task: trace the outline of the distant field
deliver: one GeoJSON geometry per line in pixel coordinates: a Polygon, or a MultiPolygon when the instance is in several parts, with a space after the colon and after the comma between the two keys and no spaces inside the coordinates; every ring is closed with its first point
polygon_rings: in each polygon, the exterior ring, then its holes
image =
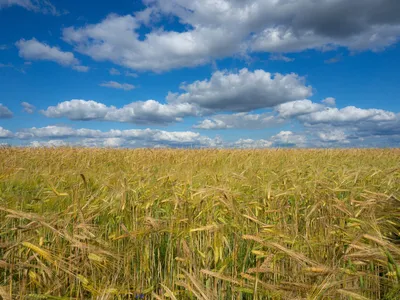
{"type": "Polygon", "coordinates": [[[400,299],[400,150],[132,150],[80,149],[60,148],[52,149],[0,148],[0,298],[7,299],[400,299]]]}

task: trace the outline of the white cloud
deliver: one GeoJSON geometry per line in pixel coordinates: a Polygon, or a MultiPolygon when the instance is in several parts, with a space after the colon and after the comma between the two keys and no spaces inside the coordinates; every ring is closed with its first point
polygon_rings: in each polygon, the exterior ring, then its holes
{"type": "Polygon", "coordinates": [[[372,0],[326,0],[322,1],[306,0],[289,1],[269,0],[220,0],[216,1],[206,0],[146,0],[147,7],[144,11],[131,15],[120,16],[112,14],[99,23],[76,28],[70,27],[63,30],[64,39],[75,46],[76,50],[98,60],[108,60],[125,67],[140,70],[162,71],[182,67],[191,67],[207,63],[219,58],[237,55],[244,57],[248,54],[255,51],[278,53],[298,52],[308,49],[331,49],[335,47],[346,47],[352,51],[379,50],[398,42],[400,34],[400,18],[397,13],[400,9],[399,1],[387,0],[376,1],[372,0]],[[174,16],[187,28],[182,31],[167,31],[156,26],[160,18],[174,16]],[[139,34],[140,26],[153,25],[152,30],[142,39],[139,34]]]}
{"type": "Polygon", "coordinates": [[[122,146],[124,144],[125,140],[121,138],[106,138],[103,143],[105,147],[111,147],[113,148],[122,146]]]}
{"type": "Polygon", "coordinates": [[[261,139],[257,140],[251,139],[240,139],[233,143],[227,145],[228,147],[249,148],[260,148],[283,147],[306,147],[308,144],[308,140],[304,134],[297,134],[290,131],[282,131],[277,134],[273,136],[268,139],[261,139]]]}
{"type": "Polygon", "coordinates": [[[41,138],[64,138],[72,136],[74,134],[74,130],[71,128],[67,127],[51,126],[46,126],[48,127],[39,128],[33,127],[16,133],[16,137],[20,139],[41,138]]]}
{"type": "Polygon", "coordinates": [[[74,145],[107,147],[134,146],[152,146],[157,145],[178,146],[194,146],[194,147],[218,145],[220,142],[219,138],[213,139],[205,136],[201,136],[199,133],[188,131],[173,132],[160,130],[144,129],[118,130],[112,130],[105,132],[85,128],[75,129],[69,127],[57,126],[46,126],[48,127],[36,128],[36,127],[24,129],[16,133],[15,137],[22,140],[30,140],[35,139],[34,144],[40,146],[49,144],[55,147],[55,143],[59,145],[74,145]]]}
{"type": "Polygon", "coordinates": [[[279,105],[275,107],[275,109],[279,114],[281,117],[286,118],[290,118],[301,115],[307,114],[325,109],[325,106],[321,104],[313,103],[312,101],[308,100],[304,99],[306,100],[300,100],[284,103],[279,105]]]}
{"type": "Polygon", "coordinates": [[[49,0],[0,0],[0,9],[4,8],[2,7],[7,7],[15,5],[20,6],[28,10],[36,12],[40,12],[45,14],[60,15],[60,13],[55,7],[49,0]]]}
{"type": "Polygon", "coordinates": [[[189,131],[183,132],[171,132],[159,130],[144,129],[146,130],[130,129],[132,130],[111,130],[109,134],[113,136],[122,137],[126,139],[139,140],[143,139],[153,141],[161,142],[184,143],[189,143],[194,142],[200,137],[199,133],[189,131]]]}
{"type": "Polygon", "coordinates": [[[296,118],[308,126],[342,126],[358,130],[367,127],[378,126],[387,128],[392,127],[400,121],[400,115],[393,112],[380,109],[364,109],[353,106],[348,106],[340,109],[335,107],[336,103],[335,98],[330,97],[322,100],[323,104],[315,103],[309,100],[300,100],[286,103],[276,106],[275,109],[282,118],[296,118]]]}
{"type": "Polygon", "coordinates": [[[115,148],[126,147],[128,148],[137,146],[138,147],[139,147],[143,144],[137,144],[137,142],[135,141],[128,141],[122,138],[117,138],[112,137],[108,138],[85,138],[77,141],[73,143],[70,143],[70,145],[82,147],[89,147],[94,148],[92,147],[100,148],[98,147],[105,148],[115,148]]]}
{"type": "Polygon", "coordinates": [[[71,67],[76,70],[82,72],[87,72],[89,67],[81,66],[79,60],[75,58],[74,54],[71,52],[65,52],[61,50],[57,47],[52,47],[33,38],[34,39],[28,40],[22,39],[15,43],[19,51],[19,56],[25,59],[30,60],[43,60],[52,61],[57,63],[63,66],[67,66],[71,67]]]}
{"type": "Polygon", "coordinates": [[[0,127],[0,137],[11,139],[11,143],[19,138],[21,145],[38,146],[72,146],[95,147],[211,147],[257,148],[278,147],[350,147],[354,146],[361,147],[376,147],[397,146],[400,140],[399,120],[396,127],[391,128],[392,131],[384,131],[388,128],[372,128],[373,131],[369,131],[370,128],[363,127],[359,130],[348,127],[335,128],[331,125],[325,125],[318,127],[310,127],[305,131],[295,133],[291,131],[282,131],[270,137],[256,140],[248,138],[242,138],[236,141],[225,142],[219,137],[211,138],[192,131],[176,131],[172,132],[160,130],[145,129],[115,130],[103,131],[84,128],[76,129],[64,126],[48,126],[40,128],[27,128],[14,133],[0,127]]]}
{"type": "Polygon", "coordinates": [[[120,75],[121,74],[120,71],[114,68],[112,68],[109,70],[109,74],[112,75],[120,75]]]}
{"type": "MultiPolygon", "coordinates": [[[[283,110],[283,114],[290,118],[296,118],[303,126],[304,134],[310,138],[307,143],[312,146],[320,147],[351,146],[364,146],[381,147],[386,145],[395,146],[400,142],[400,114],[379,109],[363,109],[352,106],[341,108],[323,106],[322,108],[315,103],[307,102],[297,108],[293,109],[292,103],[287,103],[287,110],[283,110]],[[298,114],[301,110],[302,114],[298,114]]],[[[322,101],[333,106],[334,100],[322,101]]]]}
{"type": "Polygon", "coordinates": [[[5,44],[0,44],[0,50],[4,50],[8,49],[8,46],[5,44]]]}
{"type": "Polygon", "coordinates": [[[182,117],[195,115],[196,111],[194,106],[187,104],[162,104],[154,100],[140,101],[134,102],[119,108],[110,106],[90,100],[90,101],[74,99],[73,100],[62,102],[55,106],[51,106],[40,112],[49,118],[59,118],[64,117],[73,120],[98,120],[105,121],[124,122],[140,124],[164,124],[178,122],[182,121],[182,117]]]}
{"type": "Polygon", "coordinates": [[[9,138],[13,136],[13,133],[10,131],[0,126],[0,138],[9,138]]]}
{"type": "Polygon", "coordinates": [[[9,108],[0,103],[0,119],[12,118],[13,117],[13,113],[8,109],[9,108]]]}
{"type": "Polygon", "coordinates": [[[251,148],[268,148],[272,146],[272,142],[267,140],[262,139],[258,140],[248,139],[240,139],[234,143],[233,144],[232,146],[235,147],[248,149],[251,148]]]}
{"type": "MultiPolygon", "coordinates": [[[[350,140],[357,141],[362,144],[364,142],[358,140],[361,138],[371,139],[373,137],[380,139],[386,136],[387,138],[396,136],[400,134],[400,114],[375,108],[369,109],[364,109],[351,106],[345,107],[341,109],[334,107],[336,103],[334,98],[327,98],[322,101],[324,105],[312,102],[309,100],[304,100],[286,103],[278,106],[274,109],[280,114],[277,115],[286,118],[296,118],[305,127],[307,134],[315,136],[318,140],[318,142],[325,143],[337,142],[342,143],[350,143],[350,140]]],[[[381,142],[391,142],[387,140],[381,142]]]]}
{"type": "MultiPolygon", "coordinates": [[[[261,108],[270,108],[277,104],[301,98],[311,95],[312,87],[304,85],[304,79],[295,74],[284,75],[280,74],[273,75],[262,70],[251,71],[243,69],[237,73],[215,72],[209,80],[197,81],[190,84],[182,84],[181,88],[187,93],[168,93],[167,98],[167,103],[163,104],[154,100],[140,101],[133,102],[121,108],[105,105],[94,101],[77,100],[65,101],[42,112],[45,116],[55,118],[64,117],[74,120],[92,120],[92,119],[143,124],[164,124],[182,121],[183,117],[205,115],[220,111],[249,111],[261,108]]],[[[266,115],[255,115],[238,114],[231,116],[214,118],[214,122],[218,118],[226,123],[226,127],[260,128],[271,125],[276,122],[273,117],[266,115]],[[246,122],[240,126],[241,121],[246,122]]],[[[116,82],[108,82],[101,85],[103,86],[126,89],[131,89],[130,85],[126,86],[116,82]]],[[[205,127],[207,122],[198,126],[205,127]]]]}
{"type": "Polygon", "coordinates": [[[34,127],[25,129],[19,131],[14,135],[19,139],[23,140],[35,138],[48,139],[59,139],[63,138],[66,139],[75,137],[86,138],[95,138],[104,137],[105,135],[104,133],[98,130],[88,129],[84,128],[80,129],[74,129],[70,127],[62,126],[48,126],[39,128],[34,127]]]}
{"type": "Polygon", "coordinates": [[[109,82],[104,82],[100,84],[100,86],[112,88],[117,89],[122,89],[126,91],[127,91],[131,90],[135,88],[135,86],[130,84],[125,83],[121,83],[123,84],[113,81],[107,81],[109,82]]]}
{"type": "Polygon", "coordinates": [[[218,119],[214,119],[210,120],[211,119],[207,119],[205,120],[204,120],[198,124],[193,126],[193,128],[200,129],[208,129],[206,130],[213,129],[228,129],[233,128],[232,126],[223,121],[218,119]]]}
{"type": "Polygon", "coordinates": [[[64,66],[68,66],[78,64],[78,60],[74,56],[73,52],[65,52],[61,51],[58,47],[52,47],[46,44],[39,42],[34,38],[30,40],[21,39],[15,44],[19,49],[19,55],[25,59],[34,60],[48,60],[56,62],[64,66]]]}
{"type": "Polygon", "coordinates": [[[305,98],[312,94],[312,88],[309,86],[305,86],[304,79],[296,74],[283,75],[278,73],[274,74],[269,73],[262,70],[256,70],[252,72],[247,69],[243,69],[236,73],[231,73],[218,71],[213,74],[210,80],[197,81],[190,84],[182,84],[181,87],[187,93],[169,93],[167,99],[169,103],[188,103],[197,105],[204,109],[214,111],[236,111],[241,112],[250,111],[256,109],[272,107],[281,103],[305,98]]]}
{"type": "Polygon", "coordinates": [[[283,119],[275,116],[270,113],[259,114],[238,113],[232,114],[218,115],[214,116],[209,119],[204,120],[198,124],[193,126],[193,128],[202,129],[253,129],[260,129],[264,128],[273,127],[283,123],[284,121],[283,119]]]}
{"type": "Polygon", "coordinates": [[[307,144],[307,139],[305,135],[303,134],[298,134],[294,133],[291,131],[282,131],[275,135],[275,136],[271,137],[271,140],[273,144],[273,146],[278,147],[283,147],[294,146],[303,147],[307,144]]]}
{"type": "Polygon", "coordinates": [[[328,106],[335,107],[336,105],[336,99],[332,97],[328,97],[329,98],[325,98],[323,101],[322,99],[322,103],[323,103],[328,106]]]}
{"type": "Polygon", "coordinates": [[[298,52],[309,49],[322,49],[326,45],[330,45],[330,39],[322,36],[316,36],[314,32],[310,31],[307,31],[297,34],[296,29],[283,26],[278,26],[276,27],[271,27],[267,28],[252,37],[252,41],[251,50],[257,52],[280,52],[289,53],[298,52]]]}
{"type": "Polygon", "coordinates": [[[21,104],[22,106],[24,111],[30,114],[32,114],[35,110],[35,106],[34,106],[31,104],[27,102],[22,102],[21,104]]]}
{"type": "Polygon", "coordinates": [[[68,146],[68,143],[62,140],[51,140],[47,141],[34,141],[30,142],[29,146],[36,148],[41,147],[61,147],[68,146]]]}
{"type": "Polygon", "coordinates": [[[107,114],[104,119],[110,121],[125,122],[141,124],[164,124],[182,121],[182,118],[186,116],[193,116],[197,114],[195,107],[187,103],[167,104],[162,104],[154,100],[148,100],[146,101],[139,101],[126,105],[119,109],[111,109],[107,114]]]}
{"type": "Polygon", "coordinates": [[[145,40],[140,40],[137,31],[142,24],[133,15],[119,16],[112,13],[100,23],[77,29],[70,27],[63,30],[64,40],[74,45],[77,51],[90,56],[94,59],[99,61],[108,60],[125,67],[138,70],[145,70],[162,71],[185,66],[196,66],[208,62],[210,57],[222,57],[232,53],[231,47],[237,48],[237,40],[234,33],[226,29],[201,27],[185,32],[164,31],[160,29],[147,34],[145,40]],[[230,45],[220,45],[215,42],[222,39],[230,45]]]}
{"type": "MultiPolygon", "coordinates": [[[[147,26],[149,26],[151,22],[158,18],[158,14],[157,13],[153,8],[149,7],[141,11],[135,13],[135,17],[138,22],[142,23],[147,26]]],[[[145,2],[146,2],[146,0],[142,1],[145,2]]]]}
{"type": "Polygon", "coordinates": [[[107,113],[109,109],[106,105],[90,100],[88,101],[84,100],[75,99],[59,103],[57,106],[50,106],[45,110],[39,111],[47,117],[54,118],[59,118],[63,117],[67,118],[71,120],[86,120],[103,119],[107,113]]]}
{"type": "Polygon", "coordinates": [[[337,130],[332,130],[324,132],[318,132],[318,137],[324,142],[347,142],[347,135],[343,130],[339,130],[335,129],[337,130]]]}
{"type": "Polygon", "coordinates": [[[341,109],[335,108],[328,108],[324,110],[315,112],[305,115],[299,117],[299,119],[306,123],[315,124],[321,123],[338,124],[348,124],[360,122],[365,121],[381,122],[388,121],[393,121],[397,119],[395,113],[379,109],[363,109],[352,106],[349,106],[341,109]]]}

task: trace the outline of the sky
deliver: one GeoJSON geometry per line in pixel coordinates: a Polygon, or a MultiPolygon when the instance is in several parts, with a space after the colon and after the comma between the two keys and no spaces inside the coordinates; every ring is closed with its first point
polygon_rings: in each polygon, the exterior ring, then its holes
{"type": "Polygon", "coordinates": [[[120,0],[112,1],[42,0],[0,0],[0,145],[30,146],[139,147],[190,147],[263,148],[286,147],[309,148],[399,147],[400,142],[400,44],[400,1],[394,0],[120,0]]]}

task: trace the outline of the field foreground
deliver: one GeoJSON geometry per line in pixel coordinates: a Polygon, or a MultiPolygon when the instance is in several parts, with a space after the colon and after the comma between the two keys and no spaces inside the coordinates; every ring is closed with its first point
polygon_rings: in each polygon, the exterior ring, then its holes
{"type": "Polygon", "coordinates": [[[400,150],[122,150],[58,148],[50,149],[0,148],[0,298],[7,299],[400,299],[400,150]]]}

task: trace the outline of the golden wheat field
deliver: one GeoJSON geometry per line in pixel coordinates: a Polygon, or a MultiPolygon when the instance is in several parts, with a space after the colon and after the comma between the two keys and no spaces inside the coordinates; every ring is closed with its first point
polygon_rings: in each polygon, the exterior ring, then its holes
{"type": "Polygon", "coordinates": [[[151,149],[123,150],[63,148],[46,149],[19,148],[0,149],[0,298],[7,299],[400,299],[400,150],[187,150],[151,149]]]}

